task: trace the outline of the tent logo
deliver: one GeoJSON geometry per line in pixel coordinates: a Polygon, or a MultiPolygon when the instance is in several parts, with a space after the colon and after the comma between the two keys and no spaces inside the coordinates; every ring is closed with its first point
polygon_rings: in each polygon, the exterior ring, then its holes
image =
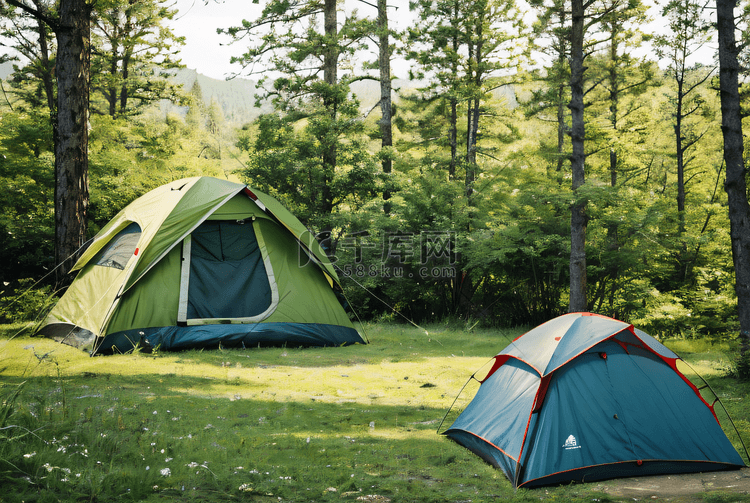
{"type": "Polygon", "coordinates": [[[572,435],[570,435],[566,440],[564,444],[563,443],[563,448],[566,450],[578,449],[582,447],[577,444],[577,442],[576,438],[572,435]]]}

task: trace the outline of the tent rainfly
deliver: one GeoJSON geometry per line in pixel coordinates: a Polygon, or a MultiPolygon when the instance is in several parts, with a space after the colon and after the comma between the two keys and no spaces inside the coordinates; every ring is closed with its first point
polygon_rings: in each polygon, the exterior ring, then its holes
{"type": "Polygon", "coordinates": [[[248,347],[260,345],[337,346],[365,342],[353,326],[338,299],[339,280],[333,266],[312,234],[277,199],[241,184],[209,177],[196,177],[175,181],[148,192],[128,205],[101,230],[71,270],[78,274],[41,326],[39,333],[95,353],[124,352],[136,347],[169,350],[219,347],[248,347]]]}
{"type": "Polygon", "coordinates": [[[475,397],[444,434],[502,470],[515,487],[529,487],[574,482],[584,482],[621,477],[713,471],[742,468],[744,462],[724,433],[715,414],[713,404],[707,403],[698,390],[677,368],[678,356],[655,339],[629,324],[607,317],[585,313],[571,313],[546,322],[518,338],[495,357],[488,375],[483,379],[475,397]]]}

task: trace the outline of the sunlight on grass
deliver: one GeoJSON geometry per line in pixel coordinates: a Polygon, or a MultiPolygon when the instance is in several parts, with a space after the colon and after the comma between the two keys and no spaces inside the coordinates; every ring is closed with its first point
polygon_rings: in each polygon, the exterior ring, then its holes
{"type": "MultiPolygon", "coordinates": [[[[95,357],[47,339],[23,337],[0,341],[0,393],[12,420],[0,441],[0,484],[10,484],[25,501],[129,501],[318,501],[429,502],[502,500],[515,501],[607,501],[595,484],[516,492],[501,473],[464,448],[437,433],[445,430],[476,393],[478,382],[486,373],[493,358],[518,332],[483,330],[469,332],[442,325],[428,326],[428,334],[413,327],[397,325],[369,325],[367,329],[371,344],[337,348],[275,348],[122,355],[95,357]]],[[[670,340],[668,344],[709,380],[737,420],[742,436],[750,435],[750,412],[745,409],[746,388],[724,378],[719,363],[724,347],[670,340]]]]}

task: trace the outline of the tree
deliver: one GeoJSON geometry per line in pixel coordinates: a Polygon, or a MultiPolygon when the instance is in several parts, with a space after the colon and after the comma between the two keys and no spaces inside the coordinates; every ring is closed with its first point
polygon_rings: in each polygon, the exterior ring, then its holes
{"type": "Polygon", "coordinates": [[[585,5],[584,0],[572,0],[572,8],[571,12],[572,24],[570,33],[571,49],[570,65],[571,73],[570,78],[571,98],[570,103],[572,152],[571,157],[572,187],[575,199],[571,207],[571,246],[569,270],[570,274],[570,293],[569,312],[587,311],[587,279],[585,243],[588,218],[586,214],[586,201],[579,192],[585,181],[585,155],[584,146],[585,134],[584,111],[584,61],[585,5]]]}
{"type": "MultiPolygon", "coordinates": [[[[381,150],[380,155],[383,174],[387,177],[392,172],[393,156],[392,148],[393,144],[392,117],[391,58],[390,35],[387,8],[387,0],[378,0],[377,7],[377,24],[378,48],[379,52],[378,63],[380,87],[380,100],[381,118],[379,122],[381,138],[381,150]]],[[[383,193],[383,212],[389,214],[391,210],[391,205],[389,201],[391,194],[390,188],[386,187],[383,193]]]]}
{"type": "Polygon", "coordinates": [[[570,42],[568,21],[569,13],[564,0],[554,0],[549,4],[545,4],[543,0],[535,0],[530,3],[538,12],[537,19],[533,26],[532,32],[535,40],[546,39],[549,43],[536,44],[535,50],[552,58],[551,64],[535,77],[543,83],[542,87],[533,91],[527,106],[526,116],[538,116],[546,121],[556,121],[556,144],[550,155],[550,165],[554,165],[558,180],[562,183],[562,175],[564,166],[569,157],[566,153],[566,140],[569,130],[569,117],[568,106],[570,99],[570,69],[568,61],[570,54],[570,42]],[[550,111],[555,113],[551,116],[550,111]]]}
{"type": "Polygon", "coordinates": [[[740,328],[741,351],[744,356],[750,348],[750,205],[747,198],[746,175],[743,155],[744,149],[742,126],[743,113],[740,104],[738,50],[735,38],[735,25],[734,10],[737,0],[716,0],[717,30],[719,42],[720,94],[722,113],[722,129],[724,140],[724,160],[726,164],[726,175],[725,188],[728,198],[732,255],[735,273],[735,287],[740,328]]]}
{"type": "MultiPolygon", "coordinates": [[[[8,45],[28,62],[24,67],[16,65],[12,84],[15,88],[14,92],[22,98],[24,102],[33,108],[46,106],[50,113],[50,120],[54,125],[56,104],[54,69],[54,55],[55,49],[52,34],[48,25],[41,19],[22,10],[7,6],[0,2],[0,18],[4,19],[1,35],[9,41],[8,45]],[[29,87],[29,82],[36,83],[29,87]]],[[[33,5],[38,9],[44,9],[46,4],[40,0],[33,0],[33,5]]],[[[19,61],[18,57],[11,58],[8,54],[2,57],[11,61],[19,61]]]]}
{"type": "MultiPolygon", "coordinates": [[[[348,141],[361,133],[361,119],[357,118],[358,102],[350,96],[349,85],[356,77],[350,72],[339,73],[339,69],[349,66],[351,57],[364,46],[364,37],[369,34],[371,24],[357,16],[356,11],[348,14],[339,23],[337,0],[309,0],[293,3],[282,0],[269,0],[256,21],[243,21],[242,26],[218,30],[238,40],[247,37],[258,42],[232,61],[241,64],[245,74],[263,73],[258,86],[265,86],[270,78],[273,82],[260,97],[271,98],[277,112],[260,120],[261,137],[269,124],[300,124],[304,135],[286,146],[293,149],[304,148],[306,156],[285,165],[295,174],[286,180],[299,180],[297,175],[308,174],[303,193],[310,197],[307,213],[313,220],[305,222],[320,230],[321,239],[328,240],[334,227],[332,216],[342,199],[336,184],[342,174],[353,183],[351,187],[371,186],[351,177],[367,176],[368,168],[345,170],[340,153],[345,137],[348,141]]],[[[279,151],[278,147],[259,138],[255,147],[274,155],[279,151]]],[[[257,178],[260,174],[252,164],[247,174],[258,184],[270,182],[257,178]]],[[[349,152],[343,157],[358,164],[363,154],[349,152]]],[[[293,192],[288,196],[297,197],[293,192]]]]}
{"type": "MultiPolygon", "coordinates": [[[[518,70],[524,63],[525,49],[520,42],[525,26],[514,1],[477,0],[466,2],[455,0],[418,0],[410,3],[410,8],[418,13],[418,22],[408,30],[407,58],[416,62],[411,72],[412,79],[427,79],[427,84],[412,103],[422,109],[423,116],[410,126],[404,123],[403,127],[418,130],[423,143],[433,143],[441,150],[440,157],[422,157],[425,169],[438,170],[436,177],[445,176],[451,185],[460,185],[460,197],[447,201],[452,225],[460,232],[454,237],[461,241],[483,224],[477,221],[479,198],[476,183],[481,178],[483,162],[496,162],[499,146],[516,138],[515,121],[507,117],[503,106],[496,103],[494,95],[499,89],[517,79],[518,70]]],[[[459,252],[456,256],[456,268],[460,271],[452,280],[453,311],[466,315],[471,309],[471,299],[478,285],[466,267],[467,261],[459,252]]]]}
{"type": "Polygon", "coordinates": [[[697,64],[694,72],[690,67],[690,57],[702,47],[710,38],[709,29],[711,25],[702,17],[705,5],[701,0],[670,0],[663,8],[662,14],[668,21],[669,33],[657,35],[654,40],[657,55],[669,63],[669,72],[676,86],[676,92],[673,112],[677,179],[677,195],[676,199],[679,219],[678,234],[685,234],[685,174],[690,161],[688,151],[694,148],[705,132],[696,130],[689,121],[691,117],[696,116],[701,112],[705,100],[699,93],[700,86],[710,78],[715,68],[710,65],[697,64]]]}
{"type": "MultiPolygon", "coordinates": [[[[647,128],[643,121],[646,104],[642,97],[649,87],[657,84],[655,63],[632,57],[632,49],[639,48],[644,37],[639,28],[645,21],[646,7],[639,1],[631,1],[602,18],[601,31],[605,38],[606,49],[590,61],[594,80],[600,82],[598,96],[594,95],[590,116],[606,118],[606,122],[595,120],[590,122],[600,125],[595,133],[591,134],[594,145],[588,152],[601,152],[600,157],[604,157],[603,164],[607,166],[610,189],[613,196],[628,189],[626,184],[644,142],[647,128]]],[[[595,274],[589,280],[591,286],[588,298],[590,309],[616,317],[622,316],[616,305],[616,294],[629,279],[628,262],[624,257],[628,254],[627,245],[633,236],[634,222],[622,222],[615,218],[618,209],[628,205],[627,201],[615,196],[598,203],[600,207],[611,208],[612,217],[606,219],[606,213],[598,219],[606,229],[605,252],[600,251],[594,261],[595,274]]]]}
{"type": "Polygon", "coordinates": [[[393,140],[393,117],[394,109],[392,101],[392,93],[391,59],[394,49],[391,43],[393,35],[398,38],[399,34],[393,32],[389,26],[389,21],[387,0],[377,0],[377,6],[365,0],[357,0],[371,7],[376,7],[377,12],[375,21],[370,29],[371,33],[367,35],[377,50],[377,59],[373,61],[366,61],[363,65],[364,71],[373,70],[378,70],[377,78],[366,74],[358,78],[370,80],[377,79],[380,85],[380,98],[371,111],[379,106],[381,114],[378,120],[378,134],[371,134],[373,138],[377,135],[381,141],[381,147],[378,154],[385,183],[382,194],[383,204],[383,214],[390,215],[392,207],[391,199],[394,187],[392,174],[394,157],[393,140]]]}
{"type": "Polygon", "coordinates": [[[93,15],[94,29],[94,48],[92,58],[92,89],[104,97],[107,109],[101,112],[114,117],[127,114],[131,115],[142,106],[160,99],[178,100],[177,88],[165,78],[164,70],[179,68],[178,47],[184,43],[184,37],[175,37],[172,31],[164,22],[174,20],[177,10],[165,4],[165,0],[98,0],[93,15]]]}
{"type": "Polygon", "coordinates": [[[57,141],[55,147],[55,261],[60,267],[61,278],[72,266],[74,261],[69,261],[85,242],[87,231],[87,213],[89,202],[88,179],[88,131],[90,51],[90,25],[92,4],[86,0],[61,0],[57,12],[44,5],[29,3],[22,0],[4,0],[10,5],[22,10],[47,24],[55,34],[57,43],[56,69],[57,87],[57,141]]]}

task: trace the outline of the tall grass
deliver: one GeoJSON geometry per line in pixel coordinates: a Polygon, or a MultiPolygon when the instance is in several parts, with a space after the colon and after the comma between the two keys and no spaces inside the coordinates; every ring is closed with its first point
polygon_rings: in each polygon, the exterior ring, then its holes
{"type": "MultiPolygon", "coordinates": [[[[463,384],[521,331],[470,330],[443,325],[428,326],[426,332],[413,327],[391,324],[365,326],[371,344],[338,348],[219,350],[94,357],[46,339],[23,337],[0,340],[0,502],[10,501],[280,501],[425,502],[511,500],[612,501],[597,484],[515,492],[502,474],[462,447],[435,432],[463,384]]],[[[726,380],[718,371],[708,376],[721,387],[720,392],[745,397],[747,388],[721,384],[726,380]]],[[[473,397],[472,380],[442,427],[473,397]]],[[[702,362],[707,352],[690,355],[702,362]]]]}

